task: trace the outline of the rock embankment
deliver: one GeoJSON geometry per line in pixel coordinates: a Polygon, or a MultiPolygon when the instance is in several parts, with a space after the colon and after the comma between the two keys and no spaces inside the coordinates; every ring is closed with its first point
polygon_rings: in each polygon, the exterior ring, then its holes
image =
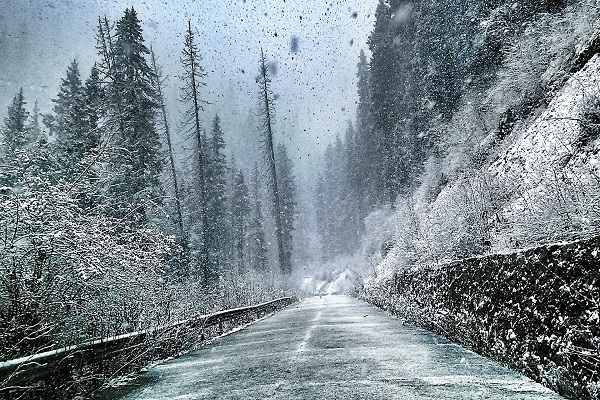
{"type": "Polygon", "coordinates": [[[434,267],[400,270],[390,278],[365,285],[363,295],[366,300],[427,329],[434,331],[478,353],[498,361],[533,378],[568,398],[577,399],[600,399],[600,236],[590,239],[564,244],[548,245],[508,254],[499,254],[462,260],[434,267]]]}

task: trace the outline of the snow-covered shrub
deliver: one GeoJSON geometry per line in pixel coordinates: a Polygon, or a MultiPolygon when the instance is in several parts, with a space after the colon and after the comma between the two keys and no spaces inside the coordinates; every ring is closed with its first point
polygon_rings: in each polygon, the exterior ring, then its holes
{"type": "Polygon", "coordinates": [[[513,243],[507,244],[505,248],[518,248],[533,246],[551,242],[566,241],[579,239],[600,234],[600,176],[593,170],[574,169],[572,165],[552,168],[553,177],[546,179],[543,186],[529,187],[525,186],[519,190],[519,198],[514,200],[510,206],[502,212],[504,223],[497,236],[509,237],[513,239],[513,243]]]}
{"type": "Polygon", "coordinates": [[[372,258],[375,260],[382,260],[382,245],[393,241],[394,237],[395,227],[399,225],[395,222],[399,222],[394,219],[395,214],[391,208],[386,207],[369,214],[365,219],[365,233],[363,245],[364,253],[367,258],[372,258]]]}
{"type": "Polygon", "coordinates": [[[432,203],[428,199],[431,192],[430,186],[435,179],[431,176],[424,180],[422,186],[415,191],[412,196],[402,197],[397,200],[394,213],[388,217],[387,224],[394,224],[395,229],[393,234],[394,244],[393,250],[379,268],[380,272],[384,269],[392,270],[418,265],[425,265],[477,254],[486,254],[490,251],[502,220],[499,212],[510,198],[510,192],[494,177],[484,172],[469,175],[464,174],[442,189],[432,203]]]}
{"type": "Polygon", "coordinates": [[[263,272],[259,272],[251,269],[244,271],[230,271],[222,275],[220,282],[221,287],[220,292],[222,297],[221,306],[224,309],[238,307],[244,305],[249,305],[258,304],[273,299],[285,296],[288,292],[286,282],[287,279],[278,272],[273,272],[270,274],[263,272]]]}
{"type": "Polygon", "coordinates": [[[4,182],[10,181],[7,176],[12,176],[14,185],[2,187],[0,193],[0,225],[2,232],[0,239],[0,358],[4,359],[26,355],[92,338],[105,337],[146,327],[154,324],[156,313],[165,311],[150,310],[160,294],[158,287],[165,255],[173,244],[171,240],[150,229],[130,228],[120,220],[108,217],[101,212],[101,207],[94,209],[82,209],[78,200],[69,190],[72,186],[66,186],[53,182],[51,172],[41,167],[44,163],[34,161],[35,154],[27,151],[18,151],[13,154],[12,164],[2,169],[4,182]]]}
{"type": "Polygon", "coordinates": [[[539,97],[543,95],[542,91],[548,89],[556,83],[562,83],[562,79],[569,72],[565,60],[577,52],[593,34],[597,26],[598,10],[582,2],[569,7],[563,12],[556,14],[539,14],[529,23],[524,31],[512,45],[507,47],[502,66],[498,73],[498,79],[495,85],[490,90],[488,95],[490,103],[495,105],[496,110],[501,112],[510,107],[522,107],[523,100],[529,97],[539,97]]]}
{"type": "MultiPolygon", "coordinates": [[[[452,180],[460,176],[467,170],[473,169],[474,152],[479,144],[488,134],[488,129],[495,122],[487,120],[488,115],[480,109],[482,100],[481,97],[475,94],[469,94],[465,96],[465,102],[459,110],[455,112],[451,120],[442,124],[438,125],[437,129],[441,131],[439,148],[440,158],[440,170],[448,180],[452,180]]],[[[480,162],[475,162],[476,166],[480,166],[480,162]]]]}

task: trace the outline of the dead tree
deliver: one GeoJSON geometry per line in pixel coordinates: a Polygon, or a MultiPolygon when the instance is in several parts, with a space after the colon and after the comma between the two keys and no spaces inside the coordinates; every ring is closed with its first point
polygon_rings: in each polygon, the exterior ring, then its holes
{"type": "Polygon", "coordinates": [[[175,221],[178,231],[180,242],[185,251],[187,249],[185,235],[181,203],[181,196],[178,179],[176,173],[174,155],[166,109],[162,87],[161,72],[156,62],[156,58],[153,49],[151,49],[152,65],[153,70],[156,81],[155,85],[162,116],[166,139],[167,147],[169,155],[169,168],[174,190],[176,214],[176,221],[175,221]]]}
{"type": "Polygon", "coordinates": [[[272,97],[272,93],[269,87],[271,81],[268,75],[268,68],[263,50],[261,48],[260,73],[258,81],[260,88],[261,104],[262,102],[260,113],[263,118],[261,127],[264,135],[264,143],[266,151],[266,159],[268,167],[269,179],[269,183],[271,190],[272,205],[276,226],[276,234],[278,249],[278,255],[281,272],[288,275],[291,273],[291,261],[289,257],[286,257],[283,234],[281,212],[281,205],[278,186],[273,138],[273,129],[274,107],[272,97]]]}

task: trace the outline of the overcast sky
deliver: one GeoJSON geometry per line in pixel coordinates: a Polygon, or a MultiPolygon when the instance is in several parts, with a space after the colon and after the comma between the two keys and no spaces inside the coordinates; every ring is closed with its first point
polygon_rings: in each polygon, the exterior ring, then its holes
{"type": "Polygon", "coordinates": [[[217,112],[221,113],[225,128],[231,130],[240,125],[228,114],[236,110],[240,120],[256,107],[258,60],[262,46],[270,60],[278,66],[273,88],[278,97],[276,134],[286,137],[297,159],[325,146],[338,133],[344,134],[348,119],[354,119],[357,98],[355,77],[359,51],[367,48],[366,41],[372,27],[377,0],[259,0],[150,0],[146,1],[102,0],[0,0],[0,115],[4,116],[11,98],[20,86],[24,87],[26,97],[31,104],[37,97],[47,112],[50,105],[47,100],[53,97],[70,61],[75,58],[79,61],[84,78],[96,59],[95,36],[98,15],[105,15],[114,22],[121,17],[125,8],[134,5],[142,22],[146,43],[154,47],[165,72],[170,78],[167,84],[171,104],[175,107],[178,87],[179,59],[188,18],[196,31],[199,48],[204,58],[203,64],[208,73],[206,99],[214,104],[206,109],[205,117],[207,121],[217,112]]]}

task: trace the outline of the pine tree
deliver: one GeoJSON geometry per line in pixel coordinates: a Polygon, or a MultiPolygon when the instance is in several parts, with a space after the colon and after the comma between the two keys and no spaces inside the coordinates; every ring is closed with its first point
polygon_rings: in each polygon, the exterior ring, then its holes
{"type": "Polygon", "coordinates": [[[372,99],[371,88],[371,74],[368,62],[364,50],[361,49],[357,66],[357,89],[359,100],[357,108],[357,130],[366,136],[372,127],[371,104],[372,99]]]}
{"type": "Polygon", "coordinates": [[[85,89],[82,84],[77,61],[73,60],[67,70],[66,77],[62,80],[57,97],[54,101],[53,115],[47,115],[44,121],[51,133],[56,139],[52,146],[55,150],[57,164],[60,169],[59,175],[69,181],[74,180],[78,174],[79,164],[90,149],[98,145],[98,140],[89,140],[88,136],[93,136],[97,133],[89,127],[86,121],[86,114],[88,110],[85,105],[85,89]]]}
{"type": "Polygon", "coordinates": [[[106,16],[98,18],[98,31],[96,37],[97,45],[96,43],[96,48],[101,59],[101,63],[98,67],[99,72],[107,82],[114,82],[116,79],[114,67],[115,63],[115,46],[113,30],[106,16]]]}
{"type": "Polygon", "coordinates": [[[100,121],[102,117],[105,93],[100,77],[100,72],[96,65],[91,70],[90,75],[86,81],[83,89],[84,95],[84,118],[85,132],[84,147],[89,150],[98,147],[101,141],[100,128],[100,121]]]}
{"type": "Polygon", "coordinates": [[[362,178],[364,175],[360,172],[359,150],[356,137],[357,133],[350,121],[349,121],[343,145],[343,175],[339,178],[344,196],[343,206],[346,210],[342,210],[344,217],[343,226],[343,230],[346,234],[345,239],[344,251],[348,254],[352,254],[355,250],[362,234],[364,233],[364,227],[363,218],[366,217],[365,208],[365,187],[358,183],[356,177],[362,178]]]}
{"type": "Polygon", "coordinates": [[[29,126],[30,136],[32,141],[36,141],[42,139],[42,129],[40,123],[40,118],[41,116],[39,108],[38,100],[35,100],[34,105],[32,112],[31,119],[29,126]]]}
{"type": "Polygon", "coordinates": [[[233,259],[234,265],[237,265],[237,270],[241,273],[245,271],[247,265],[246,261],[248,234],[249,217],[250,213],[249,192],[246,184],[244,175],[242,169],[235,169],[233,176],[231,202],[231,237],[233,248],[233,259]]]}
{"type": "Polygon", "coordinates": [[[227,258],[228,225],[226,220],[227,186],[227,167],[226,158],[224,152],[225,147],[224,134],[221,128],[219,115],[216,115],[213,121],[210,140],[208,143],[206,155],[207,167],[205,176],[206,180],[206,194],[205,199],[207,206],[206,225],[205,229],[207,241],[206,244],[209,260],[209,270],[218,271],[223,268],[227,258]]]}
{"type": "Polygon", "coordinates": [[[25,107],[26,103],[24,99],[23,91],[22,87],[13,99],[12,104],[8,106],[7,116],[4,120],[4,127],[2,131],[6,144],[8,147],[7,151],[13,151],[24,147],[29,142],[29,129],[27,125],[27,121],[29,114],[25,107]]]}
{"type": "Polygon", "coordinates": [[[372,53],[370,68],[371,73],[373,126],[373,134],[376,138],[375,143],[377,147],[373,150],[375,157],[370,161],[376,164],[373,170],[377,174],[373,179],[375,186],[373,191],[377,197],[376,201],[379,205],[393,203],[398,190],[397,177],[394,173],[398,150],[395,146],[396,142],[394,132],[398,120],[397,115],[396,71],[397,73],[396,56],[393,46],[393,39],[391,22],[392,11],[389,6],[384,0],[380,0],[375,13],[376,20],[374,29],[368,40],[369,47],[372,53]]]}
{"type": "Polygon", "coordinates": [[[25,108],[25,102],[22,87],[13,99],[12,103],[8,107],[7,116],[4,120],[4,125],[1,130],[0,163],[0,193],[4,193],[7,188],[13,188],[19,180],[18,169],[21,168],[22,157],[20,155],[28,143],[29,130],[27,124],[27,120],[29,115],[25,108]]]}
{"type": "Polygon", "coordinates": [[[81,93],[77,96],[75,106],[78,110],[70,113],[76,117],[68,117],[72,120],[74,119],[78,122],[66,130],[69,135],[63,134],[63,138],[52,145],[59,162],[58,166],[62,171],[61,175],[67,178],[69,183],[69,190],[77,200],[80,207],[87,212],[94,210],[101,202],[103,188],[100,182],[100,173],[98,168],[104,156],[101,146],[101,130],[100,121],[103,114],[103,99],[104,91],[101,85],[97,68],[93,67],[89,77],[81,88],[81,93]],[[71,149],[67,153],[65,149],[71,149]]]}
{"type": "MultiPolygon", "coordinates": [[[[322,256],[324,262],[335,257],[335,247],[333,238],[331,235],[333,228],[332,219],[333,215],[330,208],[330,195],[328,192],[325,178],[320,174],[317,180],[316,189],[316,196],[315,205],[317,224],[317,232],[319,236],[322,250],[322,256]]],[[[327,149],[331,149],[329,145],[327,149]]]]}
{"type": "Polygon", "coordinates": [[[357,71],[358,82],[357,86],[359,99],[356,118],[356,131],[354,135],[354,143],[345,143],[354,149],[353,154],[348,156],[349,165],[348,169],[350,184],[357,196],[358,213],[357,218],[364,219],[376,203],[375,193],[376,187],[375,183],[378,178],[376,149],[377,145],[373,129],[371,85],[371,74],[365,53],[361,49],[357,71]]]}
{"type": "Polygon", "coordinates": [[[317,185],[317,198],[316,202],[317,214],[317,228],[323,248],[323,260],[330,260],[340,255],[351,254],[355,252],[360,235],[364,230],[363,221],[358,212],[359,204],[353,182],[350,176],[350,162],[356,151],[353,127],[350,123],[344,141],[338,135],[335,142],[327,146],[324,156],[325,165],[324,176],[320,176],[317,185]]]}
{"type": "Polygon", "coordinates": [[[164,134],[166,140],[168,156],[168,164],[170,176],[173,185],[174,203],[176,214],[175,224],[177,228],[177,234],[178,242],[183,248],[184,253],[187,252],[187,241],[185,233],[182,209],[182,199],[180,189],[180,185],[175,166],[175,159],[170,129],[162,87],[162,78],[160,69],[156,61],[155,52],[151,49],[152,68],[155,79],[155,87],[160,108],[162,119],[164,134]]]}
{"type": "Polygon", "coordinates": [[[124,150],[112,160],[117,170],[110,189],[115,205],[113,213],[118,217],[126,218],[134,224],[140,225],[149,221],[148,211],[151,203],[160,203],[162,196],[159,177],[162,165],[160,154],[160,138],[155,126],[155,116],[159,105],[154,87],[155,77],[145,58],[151,51],[144,45],[141,24],[133,7],[125,10],[124,16],[116,23],[113,53],[107,57],[115,63],[104,68],[110,71],[112,80],[107,87],[107,104],[112,127],[116,135],[114,144],[124,150]]]}
{"type": "Polygon", "coordinates": [[[321,201],[321,238],[323,246],[323,255],[325,260],[330,260],[343,253],[343,244],[342,236],[345,232],[342,231],[342,225],[341,220],[346,210],[343,209],[342,187],[341,182],[344,177],[342,167],[343,163],[342,159],[343,155],[340,151],[342,148],[341,140],[338,135],[334,144],[329,144],[326,149],[324,156],[325,166],[325,174],[319,184],[318,188],[321,201]]]}
{"type": "Polygon", "coordinates": [[[9,188],[15,189],[25,185],[30,188],[46,184],[46,181],[50,181],[48,174],[51,168],[51,154],[48,150],[48,145],[43,136],[34,135],[34,124],[29,121],[29,113],[26,109],[26,103],[22,87],[14,97],[12,103],[8,107],[4,125],[0,130],[0,185],[2,193],[9,188]]]}
{"type": "Polygon", "coordinates": [[[73,129],[72,124],[79,122],[76,118],[80,117],[82,93],[83,88],[77,61],[74,59],[67,69],[66,77],[62,79],[57,98],[52,100],[55,105],[53,109],[54,115],[52,119],[48,121],[51,135],[57,134],[59,136],[58,140],[64,140],[59,135],[67,134],[67,130],[73,129]]]}

